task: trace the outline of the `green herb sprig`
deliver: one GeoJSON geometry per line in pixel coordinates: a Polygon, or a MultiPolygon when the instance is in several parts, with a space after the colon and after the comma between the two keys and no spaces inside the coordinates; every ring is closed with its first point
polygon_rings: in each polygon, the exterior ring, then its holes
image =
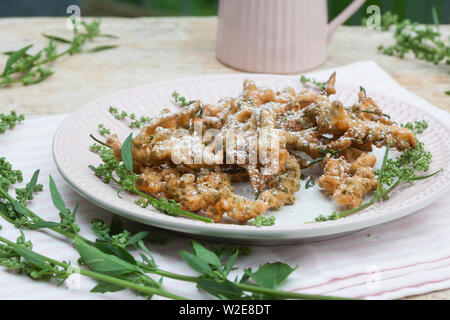
{"type": "Polygon", "coordinates": [[[307,76],[301,75],[300,81],[304,84],[310,83],[320,88],[321,91],[324,91],[327,84],[327,81],[325,81],[321,82],[315,79],[306,77],[307,76]]]}
{"type": "MultiPolygon", "coordinates": [[[[390,46],[382,45],[378,47],[379,51],[387,55],[403,58],[409,54],[413,54],[416,59],[422,60],[433,63],[437,65],[441,63],[450,64],[450,47],[449,40],[445,40],[439,29],[439,21],[437,11],[433,7],[432,14],[434,22],[434,26],[427,25],[423,26],[416,22],[412,22],[408,19],[400,21],[397,15],[387,12],[381,16],[381,31],[387,31],[394,29],[393,35],[395,40],[395,44],[390,46]]],[[[367,20],[365,17],[361,22],[365,27],[367,20]]]]}
{"type": "Polygon", "coordinates": [[[179,92],[173,91],[172,96],[173,99],[176,104],[178,104],[183,107],[191,104],[196,101],[194,100],[187,100],[184,96],[180,96],[179,92]]]}
{"type": "Polygon", "coordinates": [[[151,119],[150,117],[146,117],[144,116],[138,117],[133,113],[130,114],[124,110],[120,111],[117,108],[110,106],[108,110],[115,118],[115,119],[120,120],[125,119],[129,120],[129,127],[132,128],[139,128],[143,127],[149,123],[151,119]]]}
{"type": "Polygon", "coordinates": [[[394,37],[396,41],[395,45],[388,46],[380,45],[379,50],[383,53],[389,55],[395,55],[403,58],[409,53],[413,53],[415,58],[438,64],[442,62],[450,65],[450,48],[449,44],[445,42],[442,35],[439,30],[439,22],[436,14],[433,15],[435,20],[435,26],[425,25],[427,26],[422,26],[407,19],[398,22],[398,17],[389,13],[387,13],[382,16],[389,14],[389,19],[382,19],[385,23],[381,30],[387,31],[394,25],[394,37]]]}
{"type": "Polygon", "coordinates": [[[132,276],[137,272],[138,268],[130,263],[119,259],[112,255],[106,254],[92,246],[78,237],[74,237],[74,246],[91,270],[72,266],[70,263],[58,261],[38,253],[32,249],[32,243],[26,240],[21,229],[21,236],[14,242],[0,236],[0,264],[8,269],[18,273],[27,274],[31,279],[51,280],[55,280],[60,284],[66,280],[71,274],[76,273],[99,281],[98,285],[90,291],[95,293],[114,292],[128,288],[133,290],[138,294],[147,298],[157,295],[179,300],[186,298],[170,293],[163,289],[150,286],[148,282],[152,283],[158,283],[144,275],[140,277],[132,276]],[[97,260],[90,260],[95,257],[97,260]]]}
{"type": "Polygon", "coordinates": [[[19,115],[17,115],[16,111],[12,110],[9,114],[5,114],[1,113],[0,116],[0,134],[6,133],[6,129],[13,129],[16,125],[17,124],[21,122],[26,118],[23,114],[19,115]]]}
{"type": "Polygon", "coordinates": [[[74,28],[73,39],[69,40],[59,37],[44,34],[44,37],[48,38],[49,42],[47,46],[39,51],[35,54],[29,54],[28,51],[33,45],[28,45],[18,50],[5,53],[9,56],[3,71],[0,76],[0,86],[10,85],[16,83],[21,83],[24,85],[29,85],[36,84],[45,80],[53,74],[52,70],[44,66],[66,55],[72,55],[84,52],[90,53],[97,52],[118,47],[115,45],[105,45],[86,50],[82,49],[88,39],[90,41],[97,37],[105,36],[110,37],[116,37],[111,35],[100,35],[100,20],[95,20],[90,23],[82,22],[85,32],[80,32],[78,28],[74,28]],[[69,48],[59,53],[55,50],[57,49],[56,43],[69,44],[69,48]]]}

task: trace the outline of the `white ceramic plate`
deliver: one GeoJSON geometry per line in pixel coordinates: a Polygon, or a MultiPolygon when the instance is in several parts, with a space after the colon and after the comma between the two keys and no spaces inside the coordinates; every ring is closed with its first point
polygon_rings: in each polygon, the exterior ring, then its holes
{"type": "MultiPolygon", "coordinates": [[[[430,127],[419,137],[434,156],[429,173],[444,168],[437,176],[411,185],[405,183],[391,196],[390,200],[378,203],[358,214],[339,220],[320,223],[308,223],[321,214],[328,215],[337,209],[333,201],[322,194],[317,186],[306,190],[303,181],[295,204],[269,213],[277,217],[275,226],[257,228],[249,225],[237,225],[225,223],[211,224],[180,217],[169,216],[148,208],[140,208],[134,204],[135,196],[122,193],[123,198],[119,198],[113,186],[105,184],[93,174],[87,165],[100,163],[98,156],[90,152],[88,148],[93,142],[88,135],[92,133],[98,136],[98,124],[102,123],[114,133],[123,141],[131,131],[126,122],[117,120],[107,111],[110,105],[137,115],[154,116],[163,108],[178,109],[172,102],[171,93],[175,90],[186,97],[212,103],[223,97],[238,95],[242,90],[242,83],[245,78],[253,79],[258,86],[268,86],[274,89],[281,89],[288,85],[298,90],[303,87],[297,76],[281,76],[245,74],[197,77],[157,83],[126,90],[99,99],[78,110],[65,121],[56,132],[53,144],[53,155],[59,171],[70,185],[85,198],[106,209],[124,217],[146,224],[188,234],[192,237],[214,238],[221,241],[236,242],[247,244],[287,244],[333,236],[362,229],[396,219],[419,210],[447,192],[450,184],[449,174],[450,164],[449,130],[432,115],[414,106],[414,101],[404,102],[366,88],[368,94],[396,121],[400,123],[417,120],[426,120],[430,127]]],[[[358,88],[338,83],[336,97],[347,105],[356,102],[358,88]]],[[[243,184],[236,186],[237,191],[244,194],[249,192],[249,186],[243,184]]],[[[378,167],[384,150],[377,150],[378,167]]]]}

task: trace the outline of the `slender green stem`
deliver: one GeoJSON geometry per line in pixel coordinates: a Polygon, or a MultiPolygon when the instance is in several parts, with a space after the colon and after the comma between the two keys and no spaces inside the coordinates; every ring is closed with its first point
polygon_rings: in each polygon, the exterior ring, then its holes
{"type": "MultiPolygon", "coordinates": [[[[124,280],[81,268],[79,268],[80,274],[87,276],[94,279],[127,288],[140,292],[153,295],[157,295],[177,300],[187,300],[187,298],[173,294],[162,289],[148,287],[140,285],[124,280]]],[[[40,254],[32,251],[41,258],[50,263],[58,266],[62,268],[67,272],[70,266],[69,264],[55,260],[46,256],[40,254]]],[[[13,248],[19,247],[17,244],[7,239],[0,236],[0,241],[4,243],[13,248]]]]}
{"type": "Polygon", "coordinates": [[[281,291],[272,289],[264,288],[246,284],[236,283],[235,284],[237,287],[245,291],[247,291],[264,294],[270,296],[285,298],[299,299],[308,300],[354,300],[352,299],[330,296],[314,295],[298,293],[286,291],[281,291]]]}
{"type": "MultiPolygon", "coordinates": [[[[0,189],[0,194],[12,203],[14,202],[18,203],[19,206],[28,213],[28,215],[33,221],[34,222],[47,222],[41,218],[33,212],[26,207],[21,204],[15,199],[11,197],[8,193],[1,188],[0,189]]],[[[56,227],[50,227],[48,228],[52,230],[68,237],[71,237],[73,240],[73,236],[71,233],[56,227]]],[[[3,213],[2,216],[4,217],[3,213]]],[[[8,222],[10,222],[9,219],[8,222]]]]}
{"type": "MultiPolygon", "coordinates": [[[[246,284],[235,283],[236,286],[242,290],[269,295],[282,298],[301,299],[341,299],[343,298],[304,294],[263,288],[257,286],[246,284]]],[[[165,291],[162,288],[160,293],[142,291],[149,289],[148,288],[123,280],[103,275],[84,269],[80,269],[80,273],[97,280],[103,281],[115,284],[142,292],[160,295],[174,299],[181,299],[183,298],[165,291]],[[110,277],[109,281],[106,280],[110,277]]],[[[161,276],[178,280],[196,283],[201,279],[200,277],[184,275],[171,272],[159,269],[152,268],[141,262],[137,262],[138,266],[147,273],[160,275],[161,276]]],[[[86,242],[91,244],[93,242],[81,236],[66,231],[56,227],[52,227],[51,230],[67,237],[73,239],[77,236],[86,242]]],[[[47,261],[64,268],[67,270],[68,265],[44,256],[41,256],[47,261]]],[[[45,220],[42,219],[29,209],[24,207],[27,211],[34,222],[42,222],[45,220]]],[[[6,192],[0,188],[0,194],[2,195],[11,201],[17,201],[6,192]]],[[[0,241],[4,242],[12,246],[16,246],[16,244],[4,238],[0,237],[0,241]]],[[[14,224],[14,221],[4,215],[0,211],[0,215],[7,221],[14,224]]],[[[151,288],[151,290],[159,290],[155,289],[151,288]]]]}
{"type": "Polygon", "coordinates": [[[339,218],[343,218],[351,215],[361,211],[374,204],[379,198],[380,197],[374,196],[371,200],[355,208],[341,212],[340,214],[339,212],[339,218]]]}
{"type": "Polygon", "coordinates": [[[69,53],[69,49],[67,50],[62,52],[51,58],[48,58],[34,65],[35,66],[40,66],[46,64],[55,60],[62,56],[63,56],[69,53]]]}
{"type": "MultiPolygon", "coordinates": [[[[171,210],[176,213],[184,216],[209,223],[214,223],[213,219],[199,215],[186,211],[176,207],[171,208],[171,210]]],[[[159,201],[140,191],[136,189],[127,189],[127,190],[147,199],[149,201],[154,204],[159,205],[159,201]]]]}
{"type": "Polygon", "coordinates": [[[111,146],[94,137],[91,133],[90,136],[90,137],[95,141],[103,146],[110,148],[112,148],[111,146]]]}

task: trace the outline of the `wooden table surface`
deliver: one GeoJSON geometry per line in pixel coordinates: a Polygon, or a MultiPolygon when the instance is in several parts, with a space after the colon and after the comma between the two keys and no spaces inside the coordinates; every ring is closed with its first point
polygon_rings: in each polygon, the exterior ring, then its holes
{"type": "MultiPolygon", "coordinates": [[[[98,41],[93,45],[108,44],[119,44],[118,48],[94,54],[82,54],[61,58],[51,66],[55,73],[52,77],[37,85],[26,87],[18,85],[0,89],[0,112],[16,111],[32,117],[70,112],[97,98],[123,89],[157,81],[198,75],[232,73],[238,72],[219,63],[215,57],[215,43],[217,24],[217,17],[196,18],[102,18],[101,32],[120,36],[119,40],[103,39],[98,41]]],[[[393,43],[392,36],[388,33],[375,32],[362,27],[340,27],[328,49],[328,61],[318,69],[325,69],[339,66],[360,60],[373,60],[385,70],[404,87],[438,107],[450,112],[450,97],[443,92],[450,90],[450,67],[442,65],[438,66],[413,59],[401,59],[380,54],[377,50],[377,45],[393,43]]],[[[45,33],[70,38],[72,30],[66,29],[66,18],[5,18],[0,20],[1,39],[0,44],[0,52],[15,50],[33,43],[35,52],[47,45],[47,40],[40,34],[45,33]]],[[[450,299],[450,289],[410,298],[415,299],[450,299]]],[[[441,30],[446,36],[450,35],[450,25],[443,25],[441,30]]],[[[0,55],[0,69],[8,57],[0,55]]]]}

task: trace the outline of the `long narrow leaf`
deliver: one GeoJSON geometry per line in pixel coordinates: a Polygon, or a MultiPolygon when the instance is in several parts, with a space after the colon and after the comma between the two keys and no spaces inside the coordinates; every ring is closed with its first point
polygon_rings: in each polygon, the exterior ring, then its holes
{"type": "Polygon", "coordinates": [[[60,37],[50,35],[46,34],[42,34],[45,38],[59,42],[69,44],[71,43],[71,41],[60,37]]]}
{"type": "Polygon", "coordinates": [[[46,263],[44,259],[40,256],[34,252],[24,247],[20,246],[19,246],[14,249],[15,252],[24,258],[24,259],[33,264],[41,269],[45,269],[46,267],[46,263]]]}
{"type": "Polygon", "coordinates": [[[61,227],[61,224],[56,222],[48,221],[42,221],[44,222],[39,222],[28,226],[28,228],[35,230],[45,228],[50,228],[61,227]]]}
{"type": "Polygon", "coordinates": [[[59,192],[53,179],[51,175],[49,177],[49,186],[53,204],[62,214],[67,215],[69,214],[69,211],[66,206],[59,192]]]}
{"type": "Polygon", "coordinates": [[[132,148],[132,133],[130,133],[130,134],[126,139],[123,144],[121,150],[122,160],[125,166],[128,171],[133,172],[133,167],[132,148]]]}
{"type": "Polygon", "coordinates": [[[188,252],[183,250],[184,251],[180,251],[180,255],[185,262],[193,269],[198,272],[202,274],[207,274],[211,272],[212,272],[212,270],[207,262],[188,252]]]}
{"type": "Polygon", "coordinates": [[[106,50],[115,48],[118,46],[116,45],[103,45],[105,46],[100,46],[90,49],[86,50],[85,52],[89,53],[93,53],[106,50]]]}
{"type": "Polygon", "coordinates": [[[10,70],[15,62],[21,58],[26,55],[26,51],[32,47],[32,45],[29,45],[12,53],[11,54],[8,59],[7,61],[3,72],[2,75],[3,76],[7,75],[10,70]]]}
{"type": "Polygon", "coordinates": [[[107,254],[83,241],[83,240],[78,237],[75,237],[73,244],[85,264],[93,271],[113,276],[128,274],[138,271],[136,266],[121,259],[113,255],[107,254]]]}
{"type": "Polygon", "coordinates": [[[439,26],[440,24],[438,15],[437,11],[435,7],[432,7],[432,14],[433,20],[435,24],[437,30],[439,31],[439,26]]]}
{"type": "Polygon", "coordinates": [[[32,195],[37,183],[38,178],[40,171],[39,169],[35,171],[27,186],[27,195],[26,199],[29,199],[31,195],[32,195]]]}
{"type": "Polygon", "coordinates": [[[98,36],[98,37],[102,37],[115,39],[119,39],[119,37],[115,35],[111,34],[101,34],[99,35],[98,36]]]}
{"type": "Polygon", "coordinates": [[[218,268],[219,270],[221,267],[221,263],[219,259],[215,253],[207,249],[199,243],[196,241],[192,241],[192,246],[196,256],[207,263],[212,265],[218,268]]]}

